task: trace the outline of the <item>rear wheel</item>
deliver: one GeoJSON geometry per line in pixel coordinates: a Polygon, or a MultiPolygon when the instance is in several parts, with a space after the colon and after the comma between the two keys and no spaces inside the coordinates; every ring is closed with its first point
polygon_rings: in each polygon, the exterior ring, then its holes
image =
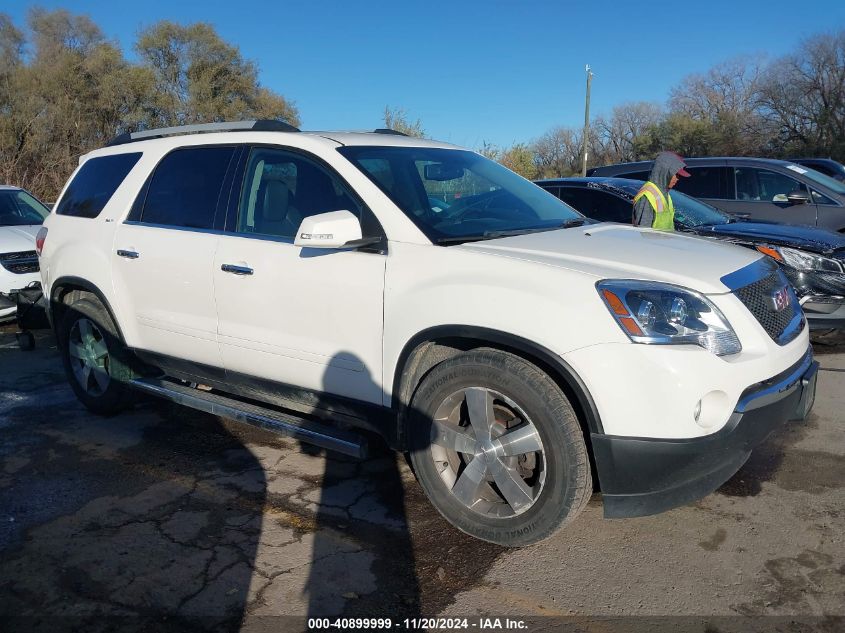
{"type": "Polygon", "coordinates": [[[411,458],[420,483],[437,509],[455,526],[473,536],[505,546],[522,546],[544,539],[581,512],[593,492],[587,452],[581,429],[572,407],[557,385],[539,368],[516,356],[494,350],[478,350],[459,355],[435,367],[420,384],[412,401],[411,458]]]}
{"type": "Polygon", "coordinates": [[[115,325],[107,311],[97,300],[85,298],[75,301],[68,307],[60,323],[58,342],[68,380],[78,399],[91,411],[107,415],[117,413],[131,404],[133,393],[126,383],[135,376],[131,366],[131,356],[120,339],[115,325]]]}

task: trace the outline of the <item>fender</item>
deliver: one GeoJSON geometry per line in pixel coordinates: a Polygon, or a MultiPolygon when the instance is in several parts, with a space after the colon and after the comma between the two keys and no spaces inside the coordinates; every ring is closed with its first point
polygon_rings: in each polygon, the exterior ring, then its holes
{"type": "Polygon", "coordinates": [[[80,288],[95,295],[105,308],[116,327],[122,343],[126,344],[119,322],[115,316],[115,313],[105,295],[97,286],[85,279],[73,276],[64,276],[55,280],[50,289],[50,297],[48,315],[55,332],[58,325],[55,321],[53,314],[53,306],[58,303],[58,296],[63,287],[68,286],[72,286],[76,288],[80,288]]]}
{"type": "Polygon", "coordinates": [[[513,334],[483,327],[460,325],[440,325],[422,331],[413,336],[405,345],[398,359],[393,384],[393,409],[397,411],[402,410],[401,395],[402,378],[409,358],[414,350],[426,342],[447,339],[468,339],[484,343],[489,343],[516,352],[520,355],[539,361],[552,373],[552,377],[564,383],[573,393],[584,416],[588,428],[591,433],[603,434],[603,426],[595,403],[585,384],[575,370],[558,355],[537,343],[513,334]]]}

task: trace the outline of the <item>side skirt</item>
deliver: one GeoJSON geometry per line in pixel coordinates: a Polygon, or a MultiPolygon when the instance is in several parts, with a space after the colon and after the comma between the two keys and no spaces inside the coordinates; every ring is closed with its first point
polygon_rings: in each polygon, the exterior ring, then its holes
{"type": "Polygon", "coordinates": [[[380,406],[313,391],[248,375],[227,371],[221,368],[203,365],[147,351],[133,350],[140,359],[166,376],[207,385],[217,391],[238,398],[251,400],[300,415],[304,415],[328,422],[342,430],[359,429],[374,433],[382,437],[391,448],[402,451],[406,448],[399,440],[397,416],[393,410],[380,406]]]}

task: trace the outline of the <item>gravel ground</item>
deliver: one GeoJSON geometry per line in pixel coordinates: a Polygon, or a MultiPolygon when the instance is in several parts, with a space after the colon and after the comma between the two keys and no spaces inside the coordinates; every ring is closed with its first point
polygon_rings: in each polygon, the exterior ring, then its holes
{"type": "Polygon", "coordinates": [[[702,630],[841,630],[845,625],[845,428],[845,336],[829,335],[816,341],[821,367],[815,411],[807,422],[787,426],[753,454],[746,466],[717,492],[692,505],[649,518],[602,520],[600,495],[596,494],[579,520],[549,540],[521,550],[509,550],[470,539],[448,526],[426,501],[402,457],[382,453],[363,463],[332,455],[224,419],[152,401],[114,418],[94,417],[78,404],[67,386],[52,338],[40,335],[35,352],[18,352],[10,328],[0,334],[0,629],[195,630],[302,630],[308,617],[470,617],[470,628],[479,628],[481,616],[528,618],[529,628],[555,630],[565,623],[579,630],[702,630]]]}

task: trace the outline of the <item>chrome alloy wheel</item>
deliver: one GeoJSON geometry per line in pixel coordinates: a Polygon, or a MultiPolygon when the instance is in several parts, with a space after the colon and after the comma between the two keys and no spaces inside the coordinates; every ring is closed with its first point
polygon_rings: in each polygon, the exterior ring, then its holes
{"type": "Polygon", "coordinates": [[[68,344],[71,367],[78,383],[87,394],[94,397],[102,395],[107,389],[110,383],[109,366],[109,354],[104,335],[98,327],[88,318],[82,317],[73,324],[68,339],[68,344]]]}
{"type": "Polygon", "coordinates": [[[503,518],[519,515],[529,509],[539,497],[545,482],[546,471],[543,445],[536,427],[521,408],[501,393],[482,387],[470,387],[455,393],[444,400],[435,413],[431,434],[431,455],[441,479],[454,496],[469,509],[485,516],[503,518]]]}

